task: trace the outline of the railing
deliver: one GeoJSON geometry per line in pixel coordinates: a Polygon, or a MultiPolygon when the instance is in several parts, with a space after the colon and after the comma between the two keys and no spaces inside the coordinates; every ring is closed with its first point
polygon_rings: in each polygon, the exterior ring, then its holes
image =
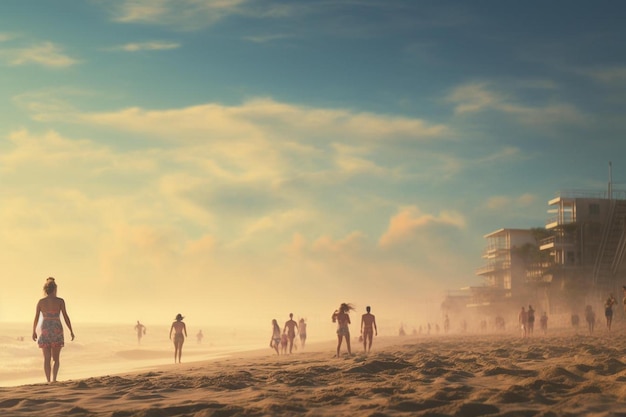
{"type": "Polygon", "coordinates": [[[571,238],[566,236],[550,236],[552,237],[545,238],[539,241],[539,247],[546,245],[552,244],[557,245],[572,245],[573,243],[571,238]]]}
{"type": "Polygon", "coordinates": [[[616,205],[614,201],[610,206],[608,215],[606,223],[603,230],[600,245],[596,257],[594,264],[593,273],[593,280],[594,284],[598,284],[601,268],[601,263],[607,243],[607,242],[612,225],[616,205]]]}
{"type": "Polygon", "coordinates": [[[557,223],[559,225],[570,224],[575,223],[575,219],[572,213],[565,212],[563,216],[553,216],[547,219],[545,225],[549,225],[553,223],[557,223]]]}
{"type": "Polygon", "coordinates": [[[511,265],[510,266],[510,262],[499,262],[501,263],[496,263],[477,268],[476,273],[476,275],[480,275],[484,273],[491,272],[506,270],[510,269],[511,265]]]}
{"type": "MultiPolygon", "coordinates": [[[[608,191],[602,191],[580,190],[562,190],[557,192],[555,196],[562,198],[583,198],[604,199],[608,198],[608,191]]],[[[626,199],[626,190],[617,190],[613,189],[611,193],[613,199],[626,199]]]]}

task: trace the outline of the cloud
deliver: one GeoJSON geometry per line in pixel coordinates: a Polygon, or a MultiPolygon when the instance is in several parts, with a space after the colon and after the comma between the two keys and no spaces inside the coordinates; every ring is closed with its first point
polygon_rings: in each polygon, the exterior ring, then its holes
{"type": "Polygon", "coordinates": [[[485,208],[495,211],[500,211],[505,208],[509,207],[530,207],[534,205],[537,200],[537,195],[526,193],[516,197],[504,196],[493,196],[489,198],[485,204],[485,208]]]}
{"type": "Polygon", "coordinates": [[[191,0],[124,0],[108,4],[113,15],[113,20],[120,23],[131,23],[150,24],[168,26],[184,30],[194,30],[211,25],[229,16],[240,12],[240,7],[248,3],[248,0],[207,0],[203,1],[191,0]]]}
{"type": "Polygon", "coordinates": [[[174,140],[197,137],[197,132],[212,133],[222,137],[245,136],[256,136],[269,131],[283,133],[288,136],[295,132],[309,136],[333,138],[347,135],[353,138],[384,141],[395,138],[407,140],[425,140],[444,136],[448,133],[445,124],[430,124],[421,119],[352,111],[345,109],[335,109],[313,108],[274,101],[270,99],[252,99],[239,106],[226,106],[214,103],[178,109],[164,110],[146,110],[139,108],[131,108],[109,113],[90,113],[83,115],[83,120],[88,123],[104,125],[130,131],[141,132],[174,140]]]}
{"type": "Polygon", "coordinates": [[[10,40],[14,38],[15,36],[9,33],[4,33],[0,32],[0,42],[5,42],[10,40]]]}
{"type": "Polygon", "coordinates": [[[259,44],[268,43],[279,40],[291,38],[293,37],[293,35],[281,34],[269,34],[267,35],[245,36],[241,39],[248,41],[259,44]]]}
{"type": "Polygon", "coordinates": [[[591,69],[579,70],[578,72],[591,78],[595,81],[604,84],[609,85],[622,86],[626,85],[626,66],[615,66],[611,67],[607,67],[591,69]]]}
{"type": "Polygon", "coordinates": [[[179,48],[181,45],[175,42],[153,41],[149,42],[129,43],[122,45],[113,47],[108,50],[119,51],[132,52],[147,51],[170,50],[179,48]]]}
{"type": "Polygon", "coordinates": [[[484,110],[492,107],[498,103],[503,99],[498,95],[488,90],[486,83],[472,83],[455,88],[447,97],[446,100],[456,105],[455,108],[455,113],[460,114],[476,112],[484,110]]]}
{"type": "Polygon", "coordinates": [[[429,236],[428,229],[434,226],[439,226],[447,228],[461,229],[465,227],[465,219],[461,214],[453,211],[442,211],[439,215],[435,215],[423,213],[415,206],[410,206],[401,209],[398,213],[391,218],[387,229],[382,235],[379,240],[379,246],[385,248],[390,248],[399,245],[408,243],[418,237],[420,233],[426,231],[429,236]]]}
{"type": "MultiPolygon", "coordinates": [[[[499,112],[513,117],[519,123],[529,126],[546,126],[564,124],[584,124],[588,122],[588,118],[575,107],[567,103],[555,102],[534,106],[522,103],[513,92],[496,91],[493,87],[486,83],[470,83],[456,88],[446,97],[446,101],[455,105],[454,113],[460,115],[490,111],[499,112]]],[[[541,88],[549,90],[555,87],[544,82],[541,88]]],[[[538,84],[533,83],[526,88],[536,89],[538,84]]]]}
{"type": "Polygon", "coordinates": [[[0,50],[0,58],[4,60],[9,66],[20,66],[30,64],[34,64],[52,68],[63,68],[72,66],[78,64],[77,60],[66,55],[62,52],[62,48],[51,42],[41,42],[43,43],[22,48],[4,49],[0,50]]]}

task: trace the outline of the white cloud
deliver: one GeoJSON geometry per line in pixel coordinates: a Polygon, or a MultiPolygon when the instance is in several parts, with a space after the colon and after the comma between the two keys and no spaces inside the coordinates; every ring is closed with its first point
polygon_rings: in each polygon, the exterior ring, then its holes
{"type": "Polygon", "coordinates": [[[110,50],[115,50],[129,52],[149,51],[168,50],[180,48],[181,44],[175,42],[155,41],[151,41],[149,42],[128,43],[123,45],[117,46],[110,48],[110,50]]]}
{"type": "Polygon", "coordinates": [[[485,204],[485,207],[490,210],[496,211],[500,211],[506,208],[512,209],[513,208],[519,208],[530,207],[534,205],[537,200],[537,195],[526,193],[516,197],[506,196],[493,196],[489,198],[485,204]]]}
{"type": "MultiPolygon", "coordinates": [[[[441,226],[461,229],[465,227],[465,220],[462,214],[452,211],[443,211],[436,215],[424,213],[414,206],[409,206],[402,209],[389,220],[389,224],[387,229],[379,239],[379,245],[384,248],[388,248],[407,243],[412,241],[417,237],[428,240],[428,236],[421,236],[418,235],[432,226],[441,226]]],[[[428,235],[432,234],[425,232],[428,235]]]]}
{"type": "Polygon", "coordinates": [[[224,106],[217,104],[208,104],[179,109],[163,110],[146,110],[139,108],[131,108],[115,112],[83,114],[84,122],[105,125],[131,131],[148,133],[178,141],[185,138],[197,140],[199,132],[204,132],[203,138],[208,134],[215,134],[219,137],[232,136],[255,137],[268,131],[284,133],[287,138],[295,132],[306,137],[330,138],[343,137],[383,141],[395,138],[406,140],[423,140],[442,137],[447,133],[447,126],[439,124],[429,124],[421,119],[365,113],[357,113],[349,110],[311,108],[278,102],[268,99],[252,99],[239,106],[224,106]]]}
{"type": "MultiPolygon", "coordinates": [[[[564,124],[585,124],[589,119],[575,107],[567,103],[551,102],[541,105],[528,105],[523,103],[511,92],[505,93],[502,89],[498,91],[486,83],[471,83],[456,88],[446,97],[446,101],[455,105],[455,113],[460,115],[488,111],[494,111],[509,115],[522,124],[529,126],[544,126],[564,124]]],[[[534,84],[527,88],[536,88],[534,84]]],[[[544,90],[553,88],[544,86],[544,90]]]]}
{"type": "Polygon", "coordinates": [[[122,23],[137,23],[169,26],[185,30],[192,30],[208,26],[232,14],[238,13],[240,7],[248,2],[247,0],[206,0],[202,1],[192,0],[124,0],[110,4],[115,21],[122,23]]]}
{"type": "Polygon", "coordinates": [[[503,99],[497,94],[487,89],[487,85],[484,83],[472,83],[455,88],[447,97],[446,100],[456,105],[454,113],[461,114],[481,111],[493,107],[503,99]]]}
{"type": "Polygon", "coordinates": [[[30,64],[34,64],[52,68],[63,68],[72,66],[78,63],[77,60],[63,53],[62,48],[51,42],[45,42],[28,47],[21,48],[5,49],[0,49],[0,57],[11,66],[18,66],[30,64]]]}
{"type": "Polygon", "coordinates": [[[273,42],[273,41],[285,39],[293,37],[292,35],[280,34],[268,34],[270,35],[265,35],[247,36],[243,37],[244,40],[260,44],[273,42]]]}

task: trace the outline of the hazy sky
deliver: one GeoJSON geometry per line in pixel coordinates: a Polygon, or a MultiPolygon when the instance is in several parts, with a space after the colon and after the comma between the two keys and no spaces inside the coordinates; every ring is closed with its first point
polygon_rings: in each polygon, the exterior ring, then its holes
{"type": "Polygon", "coordinates": [[[368,303],[379,317],[409,321],[426,307],[436,308],[446,290],[482,283],[474,274],[483,263],[484,234],[503,227],[527,228],[545,225],[547,203],[558,191],[570,189],[606,190],[610,159],[615,182],[626,180],[626,82],[625,25],[626,3],[615,1],[559,1],[229,0],[1,0],[0,9],[0,257],[1,272],[0,321],[30,321],[45,278],[54,275],[74,321],[170,322],[179,311],[190,321],[209,323],[286,321],[288,313],[326,321],[339,302],[355,302],[360,313],[368,303]]]}

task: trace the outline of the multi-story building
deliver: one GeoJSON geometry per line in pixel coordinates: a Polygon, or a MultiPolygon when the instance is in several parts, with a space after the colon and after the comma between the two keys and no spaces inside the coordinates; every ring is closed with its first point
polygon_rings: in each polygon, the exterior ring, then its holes
{"type": "Polygon", "coordinates": [[[549,202],[551,217],[547,220],[546,229],[553,235],[540,243],[540,250],[550,255],[550,266],[543,271],[544,280],[550,282],[549,293],[554,308],[571,308],[582,305],[595,303],[611,294],[619,296],[621,286],[626,285],[625,279],[624,258],[626,251],[626,199],[613,197],[622,196],[623,192],[598,193],[563,191],[549,202]]]}
{"type": "Polygon", "coordinates": [[[489,310],[496,308],[501,303],[509,304],[513,301],[525,301],[529,292],[527,273],[531,264],[535,265],[537,258],[537,229],[500,229],[484,236],[487,241],[487,245],[483,253],[483,258],[487,261],[485,265],[477,270],[476,274],[484,279],[485,285],[481,287],[471,287],[473,305],[483,307],[489,310]]]}
{"type": "Polygon", "coordinates": [[[608,192],[595,192],[567,191],[558,193],[556,197],[548,202],[550,216],[544,228],[528,229],[500,229],[486,235],[487,245],[483,253],[486,264],[475,272],[484,279],[484,286],[468,288],[467,307],[474,307],[483,312],[491,314],[513,306],[526,305],[531,301],[536,308],[554,314],[581,311],[586,304],[599,305],[610,295],[621,296],[621,287],[626,284],[626,193],[622,191],[613,191],[610,186],[608,192]]]}

